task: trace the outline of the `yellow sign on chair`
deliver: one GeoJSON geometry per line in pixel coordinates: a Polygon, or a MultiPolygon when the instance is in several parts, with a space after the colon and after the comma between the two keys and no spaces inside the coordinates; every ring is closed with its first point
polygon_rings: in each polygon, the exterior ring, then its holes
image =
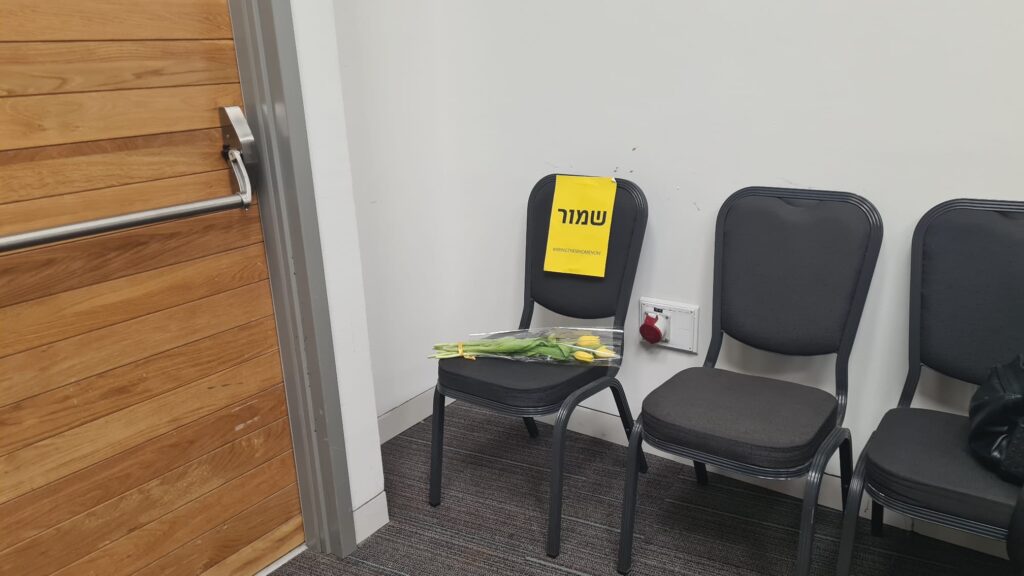
{"type": "Polygon", "coordinates": [[[598,277],[604,277],[613,211],[617,185],[614,178],[570,176],[557,175],[552,205],[544,265],[544,271],[598,277]]]}

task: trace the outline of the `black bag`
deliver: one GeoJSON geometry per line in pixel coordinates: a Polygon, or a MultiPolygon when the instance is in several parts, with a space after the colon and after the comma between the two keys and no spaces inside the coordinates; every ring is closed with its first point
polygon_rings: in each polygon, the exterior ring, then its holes
{"type": "Polygon", "coordinates": [[[1004,480],[1018,484],[1024,484],[1024,355],[1020,355],[1009,363],[994,367],[985,383],[981,385],[972,398],[970,406],[970,420],[969,445],[975,457],[988,467],[998,473],[1004,480]]]}

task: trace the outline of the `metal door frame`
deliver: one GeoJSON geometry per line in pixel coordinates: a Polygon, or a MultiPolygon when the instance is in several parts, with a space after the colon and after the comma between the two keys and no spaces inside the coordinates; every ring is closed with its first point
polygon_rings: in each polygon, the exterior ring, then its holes
{"type": "Polygon", "coordinates": [[[307,548],[344,557],[357,548],[338,384],[311,166],[290,1],[270,0],[228,0],[246,115],[256,140],[260,160],[250,174],[259,200],[275,312],[307,548]]]}

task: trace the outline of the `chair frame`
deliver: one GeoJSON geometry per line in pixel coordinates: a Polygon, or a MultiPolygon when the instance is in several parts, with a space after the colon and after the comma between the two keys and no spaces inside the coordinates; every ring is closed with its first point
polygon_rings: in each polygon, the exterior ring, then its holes
{"type": "MultiPolygon", "coordinates": [[[[872,498],[871,531],[873,536],[881,536],[886,507],[910,517],[996,540],[1007,540],[1008,531],[1003,528],[967,519],[911,504],[886,494],[872,484],[867,476],[866,457],[871,442],[870,438],[857,463],[847,497],[850,503],[845,512],[843,523],[837,575],[845,576],[850,573],[859,509],[865,490],[872,498]]],[[[1024,213],[1024,203],[1009,201],[966,199],[957,199],[944,202],[932,208],[921,218],[914,232],[911,251],[909,346],[908,372],[897,408],[910,408],[922,373],[921,346],[922,266],[924,237],[929,227],[936,218],[950,211],[965,209],[1024,213]]]]}
{"type": "MultiPolygon", "coordinates": [[[[539,433],[534,417],[557,414],[553,430],[551,455],[548,523],[546,553],[553,558],[559,556],[562,515],[562,499],[566,441],[570,417],[580,403],[604,389],[611,390],[627,439],[634,428],[634,422],[622,384],[614,377],[618,368],[612,367],[607,374],[575,390],[561,402],[541,407],[523,407],[509,405],[447,388],[438,382],[435,388],[433,406],[429,503],[433,507],[440,505],[442,473],[445,399],[449,397],[479,406],[502,415],[523,418],[530,438],[536,438],[539,433]]],[[[635,204],[637,211],[613,322],[613,329],[623,329],[631,298],[632,290],[646,228],[648,211],[646,199],[640,188],[631,181],[617,178],[616,194],[627,193],[635,204]]],[[[533,270],[534,237],[528,231],[527,237],[525,269],[524,304],[519,329],[530,329],[536,303],[531,290],[531,277],[533,270]]],[[[535,186],[529,202],[533,203],[540,188],[556,177],[553,173],[540,180],[535,186]]],[[[645,460],[638,465],[645,472],[647,466],[645,460]]]]}
{"type": "Polygon", "coordinates": [[[712,338],[703,367],[715,368],[722,347],[724,332],[721,324],[723,281],[722,277],[724,226],[729,210],[738,200],[752,196],[765,196],[777,198],[847,202],[861,209],[866,215],[869,225],[869,235],[862,269],[851,303],[845,326],[836,355],[836,381],[837,415],[836,426],[823,441],[812,458],[803,465],[786,469],[760,467],[676,445],[644,434],[642,413],[633,429],[627,455],[627,475],[620,536],[618,571],[625,575],[631,567],[633,535],[637,500],[638,462],[644,441],[663,451],[692,460],[698,484],[708,484],[707,464],[757,478],[780,480],[806,477],[797,560],[797,575],[806,576],[810,571],[817,503],[825,467],[837,450],[840,454],[842,495],[845,508],[847,490],[853,474],[851,432],[842,426],[847,405],[849,359],[872,278],[882,239],[882,222],[877,209],[863,198],[853,194],[841,192],[761,187],[747,187],[733,194],[723,203],[717,218],[715,243],[712,338]]]}

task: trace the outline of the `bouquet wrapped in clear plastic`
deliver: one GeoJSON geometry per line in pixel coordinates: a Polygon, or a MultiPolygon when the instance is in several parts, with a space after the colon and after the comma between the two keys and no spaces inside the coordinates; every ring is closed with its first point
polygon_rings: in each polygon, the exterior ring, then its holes
{"type": "Polygon", "coordinates": [[[471,339],[434,345],[434,353],[431,358],[443,359],[460,357],[473,360],[478,357],[503,358],[516,361],[541,362],[563,364],[590,364],[610,366],[620,366],[623,334],[620,329],[555,327],[505,331],[471,335],[471,339]]]}

